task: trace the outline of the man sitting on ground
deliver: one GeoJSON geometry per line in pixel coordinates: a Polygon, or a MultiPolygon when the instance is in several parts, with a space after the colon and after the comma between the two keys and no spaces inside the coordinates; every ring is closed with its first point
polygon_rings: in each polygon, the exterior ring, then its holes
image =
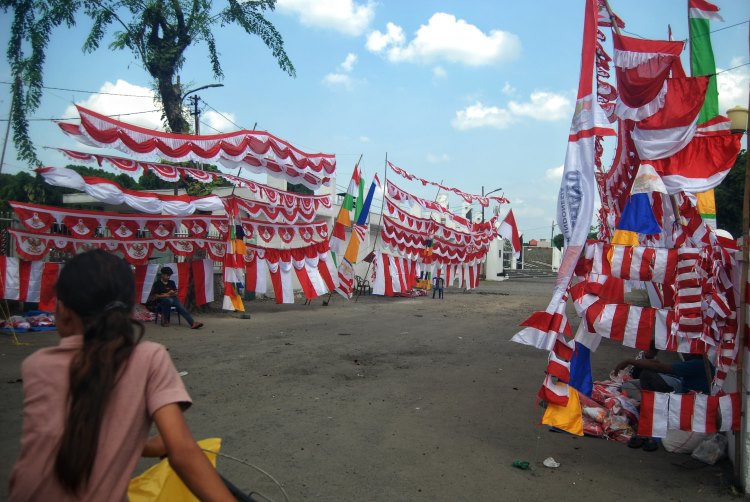
{"type": "Polygon", "coordinates": [[[195,321],[188,311],[183,306],[177,296],[177,286],[170,278],[174,271],[169,267],[163,267],[160,272],[160,278],[155,283],[152,290],[152,295],[156,300],[158,309],[161,314],[161,325],[167,327],[170,323],[170,313],[173,306],[181,316],[185,318],[190,325],[192,329],[197,329],[203,326],[203,323],[195,321]]]}

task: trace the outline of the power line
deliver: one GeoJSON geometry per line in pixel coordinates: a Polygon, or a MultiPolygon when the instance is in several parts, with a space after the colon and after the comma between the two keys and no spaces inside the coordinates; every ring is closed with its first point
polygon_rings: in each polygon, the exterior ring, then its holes
{"type": "MultiPolygon", "coordinates": [[[[52,118],[36,118],[26,119],[29,121],[59,121],[76,120],[81,117],[54,117],[52,118]]],[[[157,112],[161,111],[157,109],[153,109],[153,110],[134,112],[112,114],[104,116],[112,118],[123,116],[127,116],[157,112]]],[[[8,119],[0,119],[0,122],[8,122],[8,119]]]]}
{"type": "Polygon", "coordinates": [[[232,124],[239,129],[247,129],[237,124],[233,121],[214,108],[208,103],[203,99],[202,98],[203,103],[209,108],[216,113],[225,120],[232,124]]]}
{"type": "MultiPolygon", "coordinates": [[[[76,89],[64,88],[48,86],[41,86],[42,89],[55,90],[73,92],[92,94],[98,94],[107,95],[128,97],[149,98],[154,99],[155,96],[151,95],[142,95],[119,93],[113,93],[101,91],[93,91],[76,89]]],[[[11,85],[14,83],[0,80],[0,84],[11,85]]]]}
{"type": "MultiPolygon", "coordinates": [[[[711,31],[704,35],[693,37],[689,37],[684,39],[680,41],[686,42],[694,40],[699,38],[703,36],[707,36],[714,33],[745,24],[747,24],[750,20],[745,20],[735,24],[719,28],[711,31]]],[[[623,29],[621,29],[622,32],[627,34],[641,39],[645,39],[648,38],[639,34],[623,29]]]]}

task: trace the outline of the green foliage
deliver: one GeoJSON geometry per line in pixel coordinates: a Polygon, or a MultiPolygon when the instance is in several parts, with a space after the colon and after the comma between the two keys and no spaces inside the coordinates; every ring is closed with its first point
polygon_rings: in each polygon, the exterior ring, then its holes
{"type": "Polygon", "coordinates": [[[561,249],[563,248],[564,244],[564,237],[562,233],[558,233],[560,234],[555,235],[552,241],[552,243],[556,248],[561,249]]]}
{"type": "Polygon", "coordinates": [[[9,201],[13,201],[58,206],[62,204],[63,195],[73,191],[51,186],[46,183],[40,175],[32,175],[26,172],[21,172],[16,174],[0,174],[0,211],[10,211],[9,201]]]}
{"type": "Polygon", "coordinates": [[[165,119],[172,132],[189,132],[189,124],[182,114],[183,94],[177,76],[184,63],[187,48],[203,42],[207,45],[212,75],[219,80],[223,75],[213,31],[231,24],[238,24],[250,35],[258,36],[271,51],[283,71],[294,77],[296,72],[285,51],[283,39],[271,23],[264,18],[264,13],[275,9],[276,0],[255,0],[251,1],[231,0],[217,13],[212,13],[213,1],[206,0],[0,0],[0,10],[12,13],[11,31],[6,55],[15,81],[12,87],[11,118],[14,142],[20,159],[35,165],[40,164],[28,131],[28,117],[39,107],[43,89],[43,69],[46,51],[54,29],[64,25],[70,28],[76,24],[76,15],[84,15],[93,22],[82,48],[85,53],[97,50],[113,24],[120,28],[113,33],[110,49],[130,49],[155,81],[158,96],[164,107],[165,119]]]}
{"type": "Polygon", "coordinates": [[[717,215],[717,226],[731,233],[733,237],[739,238],[742,233],[742,212],[747,160],[747,150],[741,150],[734,165],[724,180],[715,190],[715,196],[717,215]]]}

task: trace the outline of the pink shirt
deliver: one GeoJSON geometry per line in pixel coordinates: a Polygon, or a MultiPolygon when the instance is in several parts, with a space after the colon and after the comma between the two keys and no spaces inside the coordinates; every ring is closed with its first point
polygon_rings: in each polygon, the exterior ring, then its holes
{"type": "Polygon", "coordinates": [[[54,473],[55,458],[65,422],[69,389],[69,369],[72,357],[83,347],[83,335],[61,338],[58,346],[39,350],[27,358],[22,365],[23,388],[24,394],[21,451],[10,477],[10,501],[123,500],[130,480],[147,438],[154,412],[169,403],[181,403],[185,409],[192,402],[165,348],[159,344],[142,341],[135,348],[112,392],[102,423],[97,454],[88,485],[81,490],[78,497],[73,497],[60,486],[54,473]]]}

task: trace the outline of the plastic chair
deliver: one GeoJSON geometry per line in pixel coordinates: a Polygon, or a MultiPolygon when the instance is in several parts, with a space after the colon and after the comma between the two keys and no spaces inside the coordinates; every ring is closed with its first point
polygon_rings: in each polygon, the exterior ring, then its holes
{"type": "Polygon", "coordinates": [[[433,294],[433,300],[435,297],[436,292],[439,299],[443,299],[444,286],[445,280],[441,277],[434,277],[432,282],[433,294]]]}
{"type": "Polygon", "coordinates": [[[357,291],[357,296],[364,294],[368,294],[368,295],[372,294],[372,288],[368,280],[364,279],[359,276],[355,276],[357,291]]]}
{"type": "MultiPolygon", "coordinates": [[[[159,321],[160,316],[161,318],[161,310],[157,302],[154,310],[155,311],[153,311],[155,315],[154,318],[154,322],[156,325],[159,321]]],[[[181,316],[179,312],[177,311],[176,307],[172,306],[171,308],[170,319],[172,314],[176,314],[177,316],[179,326],[181,323],[181,316]]]]}

